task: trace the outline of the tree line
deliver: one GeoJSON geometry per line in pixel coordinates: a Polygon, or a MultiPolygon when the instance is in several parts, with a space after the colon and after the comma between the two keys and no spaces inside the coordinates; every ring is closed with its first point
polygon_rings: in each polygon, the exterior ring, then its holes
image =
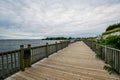
{"type": "Polygon", "coordinates": [[[118,23],[116,24],[111,25],[105,30],[108,31],[116,28],[120,28],[120,23],[118,23]]]}
{"type": "Polygon", "coordinates": [[[66,38],[68,37],[48,37],[44,39],[41,40],[68,40],[72,39],[72,37],[66,38]]]}

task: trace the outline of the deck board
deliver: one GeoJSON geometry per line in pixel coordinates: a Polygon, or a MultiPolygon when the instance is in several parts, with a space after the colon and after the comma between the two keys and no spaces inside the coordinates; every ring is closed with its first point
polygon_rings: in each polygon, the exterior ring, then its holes
{"type": "Polygon", "coordinates": [[[95,54],[85,43],[81,42],[77,42],[70,45],[62,50],[58,51],[59,52],[52,54],[54,55],[49,56],[49,58],[46,58],[34,64],[33,64],[31,68],[27,68],[24,72],[21,71],[5,79],[8,80],[120,80],[120,78],[116,75],[110,75],[107,71],[103,70],[103,66],[106,64],[104,62],[100,60],[95,57],[95,54]]]}

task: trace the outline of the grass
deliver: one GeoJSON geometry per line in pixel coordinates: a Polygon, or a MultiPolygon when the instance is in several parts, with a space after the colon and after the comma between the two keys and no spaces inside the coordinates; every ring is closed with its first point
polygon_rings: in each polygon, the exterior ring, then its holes
{"type": "Polygon", "coordinates": [[[114,28],[116,29],[109,30],[103,33],[103,35],[105,35],[115,32],[119,32],[120,30],[120,28],[114,28]]]}

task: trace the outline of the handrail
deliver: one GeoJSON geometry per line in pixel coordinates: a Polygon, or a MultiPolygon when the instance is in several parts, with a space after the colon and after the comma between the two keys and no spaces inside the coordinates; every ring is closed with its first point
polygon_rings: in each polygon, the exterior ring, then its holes
{"type": "Polygon", "coordinates": [[[120,51],[119,49],[113,48],[100,44],[99,44],[95,42],[94,43],[100,46],[105,47],[111,49],[118,51],[120,51]]]}
{"type": "Polygon", "coordinates": [[[19,52],[21,50],[19,49],[17,50],[15,50],[3,52],[0,53],[0,57],[3,53],[3,55],[10,54],[15,52],[19,52]]]}
{"type": "Polygon", "coordinates": [[[105,63],[109,64],[112,68],[116,70],[116,72],[120,73],[120,50],[119,49],[111,48],[107,46],[102,45],[94,42],[89,42],[91,41],[84,40],[85,43],[95,52],[98,57],[105,61],[105,63]]]}
{"type": "Polygon", "coordinates": [[[46,45],[31,47],[30,43],[27,48],[24,48],[24,45],[22,45],[21,44],[20,49],[11,51],[3,52],[0,53],[0,80],[2,79],[2,80],[11,75],[21,70],[22,71],[24,71],[26,67],[31,67],[32,64],[35,63],[40,60],[44,58],[47,58],[52,54],[68,46],[70,42],[68,41],[63,41],[59,43],[57,43],[57,42],[53,44],[50,44],[46,43],[46,45]]]}

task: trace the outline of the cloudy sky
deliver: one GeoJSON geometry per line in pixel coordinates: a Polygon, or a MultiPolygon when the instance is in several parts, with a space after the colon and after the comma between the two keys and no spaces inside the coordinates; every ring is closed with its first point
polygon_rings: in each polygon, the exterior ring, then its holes
{"type": "Polygon", "coordinates": [[[105,31],[106,27],[109,25],[120,22],[120,0],[0,0],[0,39],[36,39],[53,36],[61,36],[70,37],[68,36],[76,37],[95,36],[100,34],[105,31]]]}

